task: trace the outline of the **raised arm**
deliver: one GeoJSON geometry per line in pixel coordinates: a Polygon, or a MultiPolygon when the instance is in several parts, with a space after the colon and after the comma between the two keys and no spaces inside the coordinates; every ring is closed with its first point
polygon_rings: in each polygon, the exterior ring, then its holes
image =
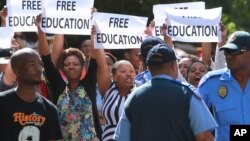
{"type": "MultiPolygon", "coordinates": [[[[225,58],[223,52],[219,51],[219,47],[224,46],[222,45],[226,44],[227,33],[227,29],[221,22],[220,24],[220,29],[222,33],[221,36],[221,41],[217,43],[215,55],[215,64],[214,69],[218,69],[226,67],[225,66],[225,58]]],[[[212,43],[208,42],[204,42],[203,44],[202,42],[202,61],[206,63],[208,66],[209,68],[211,65],[211,61],[212,47],[212,43]]]]}
{"type": "Polygon", "coordinates": [[[206,63],[206,64],[210,69],[211,64],[211,60],[212,50],[212,43],[208,42],[203,42],[202,45],[202,61],[206,63]]]}
{"type": "Polygon", "coordinates": [[[169,47],[174,48],[174,45],[171,37],[167,35],[167,31],[166,33],[167,29],[167,25],[164,23],[161,27],[161,33],[162,33],[164,37],[164,41],[169,47]]]}
{"type": "MultiPolygon", "coordinates": [[[[62,34],[56,34],[55,36],[53,45],[51,55],[51,59],[54,65],[55,66],[57,67],[58,65],[58,61],[62,52],[64,49],[64,35],[62,34]]],[[[44,56],[45,56],[50,54],[50,50],[49,45],[47,41],[47,37],[46,35],[41,29],[39,25],[41,21],[41,15],[38,15],[36,20],[38,32],[39,49],[39,53],[44,56]]]]}
{"type": "Polygon", "coordinates": [[[221,40],[222,41],[218,42],[217,46],[220,47],[226,44],[227,40],[227,30],[226,26],[222,23],[220,23],[220,29],[222,33],[221,36],[221,40]]]}
{"type": "Polygon", "coordinates": [[[148,36],[153,36],[153,33],[152,33],[155,28],[155,22],[156,21],[152,20],[149,25],[148,28],[147,26],[145,31],[144,29],[144,33],[148,36]]]}
{"type": "MultiPolygon", "coordinates": [[[[96,31],[95,27],[93,26],[91,30],[91,37],[90,41],[91,39],[90,43],[91,41],[90,46],[90,58],[95,59],[96,59],[96,57],[94,45],[94,35],[96,31]]],[[[97,10],[94,6],[92,9],[91,7],[91,14],[92,12],[91,20],[93,17],[92,18],[93,14],[93,13],[97,12],[97,10]]]]}
{"type": "Polygon", "coordinates": [[[221,42],[218,42],[217,46],[216,47],[215,55],[214,68],[215,70],[225,68],[226,66],[226,61],[225,57],[224,52],[219,50],[221,46],[225,45],[227,40],[227,29],[221,22],[220,27],[222,33],[221,38],[221,42]]]}
{"type": "MultiPolygon", "coordinates": [[[[94,52],[95,52],[95,56],[97,63],[98,67],[97,68],[97,79],[98,87],[102,96],[104,96],[106,92],[111,84],[112,81],[111,80],[110,71],[108,66],[106,62],[105,54],[104,49],[95,49],[94,52]]],[[[92,28],[91,37],[91,48],[94,48],[94,36],[96,32],[94,25],[92,28]]]]}
{"type": "MultiPolygon", "coordinates": [[[[170,37],[166,34],[167,26],[165,23],[160,27],[160,32],[162,36],[163,34],[164,40],[164,41],[169,47],[173,48],[174,46],[173,42],[171,38],[172,37],[170,37]]],[[[152,36],[152,33],[155,28],[155,22],[156,21],[152,20],[149,25],[144,32],[149,36],[152,36]]]]}
{"type": "Polygon", "coordinates": [[[54,40],[53,46],[52,48],[51,57],[52,61],[55,66],[58,66],[58,63],[60,56],[64,49],[64,35],[62,34],[56,34],[54,40]]]}
{"type": "Polygon", "coordinates": [[[47,40],[46,34],[41,30],[40,26],[41,18],[42,18],[41,14],[37,16],[36,19],[36,23],[38,31],[38,40],[39,44],[38,46],[38,50],[41,55],[46,56],[50,54],[49,46],[47,40]]]}
{"type": "Polygon", "coordinates": [[[5,27],[6,25],[6,18],[8,13],[7,12],[7,8],[5,5],[4,7],[0,12],[1,21],[0,25],[1,23],[1,27],[5,27]]]}
{"type": "Polygon", "coordinates": [[[60,74],[57,68],[55,67],[58,66],[54,64],[50,55],[50,51],[46,36],[46,35],[40,28],[39,24],[41,20],[41,15],[37,16],[36,22],[38,30],[38,38],[39,44],[38,49],[40,54],[41,54],[44,65],[44,71],[49,83],[51,86],[51,88],[53,96],[52,101],[53,99],[53,103],[57,103],[58,98],[65,88],[66,84],[60,75],[60,74]]]}

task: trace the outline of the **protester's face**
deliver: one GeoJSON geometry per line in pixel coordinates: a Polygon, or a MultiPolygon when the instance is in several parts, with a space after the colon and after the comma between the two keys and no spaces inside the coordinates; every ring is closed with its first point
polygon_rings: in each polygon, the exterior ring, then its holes
{"type": "Polygon", "coordinates": [[[23,34],[20,32],[15,32],[14,38],[17,43],[18,43],[20,48],[24,48],[25,46],[25,44],[23,38],[23,34]]]}
{"type": "Polygon", "coordinates": [[[81,50],[86,57],[87,58],[89,58],[90,54],[90,40],[85,40],[82,45],[81,48],[81,50]]]}
{"type": "Polygon", "coordinates": [[[79,80],[80,78],[83,67],[80,62],[80,61],[75,55],[71,55],[71,56],[66,57],[64,61],[64,65],[63,67],[65,74],[69,81],[72,80],[79,80]]]}
{"type": "Polygon", "coordinates": [[[187,73],[188,81],[189,83],[197,87],[199,83],[199,82],[204,75],[208,72],[208,70],[206,66],[200,62],[196,62],[194,63],[190,66],[190,68],[188,74],[187,73]]]}
{"type": "Polygon", "coordinates": [[[20,82],[28,84],[40,84],[42,79],[43,65],[43,64],[40,57],[38,55],[34,54],[31,54],[26,56],[21,60],[19,65],[17,69],[17,76],[20,82]]]}
{"type": "Polygon", "coordinates": [[[114,75],[113,73],[113,78],[116,83],[116,85],[120,88],[131,89],[133,86],[135,74],[135,72],[132,65],[127,63],[122,63],[124,64],[119,64],[119,66],[118,66],[116,71],[114,75]]]}
{"type": "Polygon", "coordinates": [[[179,68],[179,69],[184,78],[186,78],[187,74],[187,70],[192,63],[192,61],[188,58],[184,58],[180,59],[180,60],[178,64],[179,68]]]}
{"type": "Polygon", "coordinates": [[[244,52],[234,53],[234,50],[225,50],[224,49],[226,58],[227,66],[228,68],[233,71],[242,70],[248,69],[248,66],[247,68],[249,61],[249,51],[244,52]]]}
{"type": "Polygon", "coordinates": [[[135,69],[138,69],[140,65],[140,59],[139,55],[140,53],[140,49],[132,49],[129,53],[128,52],[126,56],[125,54],[126,61],[127,60],[133,65],[135,69]]]}

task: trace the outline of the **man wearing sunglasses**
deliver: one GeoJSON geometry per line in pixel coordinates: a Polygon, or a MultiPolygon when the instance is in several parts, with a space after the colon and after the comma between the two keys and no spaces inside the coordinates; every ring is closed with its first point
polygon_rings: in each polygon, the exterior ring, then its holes
{"type": "Polygon", "coordinates": [[[235,31],[229,38],[226,44],[219,49],[224,52],[226,58],[227,68],[210,72],[204,76],[200,83],[198,88],[204,100],[209,108],[213,108],[214,115],[218,126],[215,133],[216,140],[221,141],[230,141],[230,129],[235,133],[230,125],[250,125],[250,78],[249,71],[250,61],[249,63],[250,55],[250,35],[248,32],[240,31],[235,31]]]}

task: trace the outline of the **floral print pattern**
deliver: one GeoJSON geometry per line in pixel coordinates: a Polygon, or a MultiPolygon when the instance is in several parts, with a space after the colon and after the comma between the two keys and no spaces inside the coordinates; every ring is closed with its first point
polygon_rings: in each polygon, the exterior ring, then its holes
{"type": "Polygon", "coordinates": [[[77,141],[91,141],[96,139],[96,134],[94,126],[94,119],[92,109],[92,103],[90,99],[87,95],[85,90],[84,90],[83,86],[79,86],[78,89],[73,92],[70,92],[67,87],[63,94],[60,95],[57,106],[59,114],[59,117],[62,129],[64,138],[64,140],[77,141]]]}

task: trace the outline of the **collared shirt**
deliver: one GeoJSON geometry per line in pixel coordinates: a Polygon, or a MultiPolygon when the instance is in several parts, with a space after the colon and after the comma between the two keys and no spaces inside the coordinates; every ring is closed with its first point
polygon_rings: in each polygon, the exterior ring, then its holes
{"type": "MultiPolygon", "coordinates": [[[[210,113],[210,112],[202,99],[198,99],[195,95],[191,97],[189,113],[190,120],[190,124],[193,131],[194,135],[196,135],[203,132],[207,130],[212,130],[216,128],[218,126],[210,113]]],[[[127,116],[125,112],[123,110],[120,120],[118,124],[113,138],[118,141],[128,141],[132,138],[130,136],[131,126],[131,122],[129,121],[127,116]]],[[[163,78],[173,81],[175,83],[182,83],[175,80],[171,76],[167,75],[159,75],[152,77],[152,79],[163,78]]],[[[129,98],[130,100],[133,96],[133,94],[131,94],[127,101],[125,105],[129,102],[129,98]]],[[[193,88],[189,88],[192,90],[193,90],[193,88]]],[[[182,84],[185,85],[187,84],[182,84]]]]}
{"type": "Polygon", "coordinates": [[[223,69],[221,70],[212,71],[205,75],[203,79],[200,82],[198,89],[202,96],[208,107],[213,107],[214,109],[215,117],[216,121],[219,125],[216,131],[216,140],[221,141],[229,141],[230,133],[229,126],[233,124],[250,124],[250,80],[249,78],[246,87],[243,91],[236,79],[232,75],[229,69],[223,69]]]}
{"type": "MultiPolygon", "coordinates": [[[[149,70],[146,70],[138,74],[135,78],[135,82],[134,82],[136,86],[136,87],[140,86],[145,83],[149,81],[150,79],[151,81],[152,76],[149,70]]],[[[178,68],[178,75],[177,80],[179,81],[186,82],[186,81],[180,72],[178,68]]]]}
{"type": "Polygon", "coordinates": [[[145,83],[150,80],[151,80],[151,76],[152,77],[150,72],[148,71],[150,70],[146,70],[138,74],[135,78],[135,82],[134,82],[136,86],[137,87],[145,83]]]}

